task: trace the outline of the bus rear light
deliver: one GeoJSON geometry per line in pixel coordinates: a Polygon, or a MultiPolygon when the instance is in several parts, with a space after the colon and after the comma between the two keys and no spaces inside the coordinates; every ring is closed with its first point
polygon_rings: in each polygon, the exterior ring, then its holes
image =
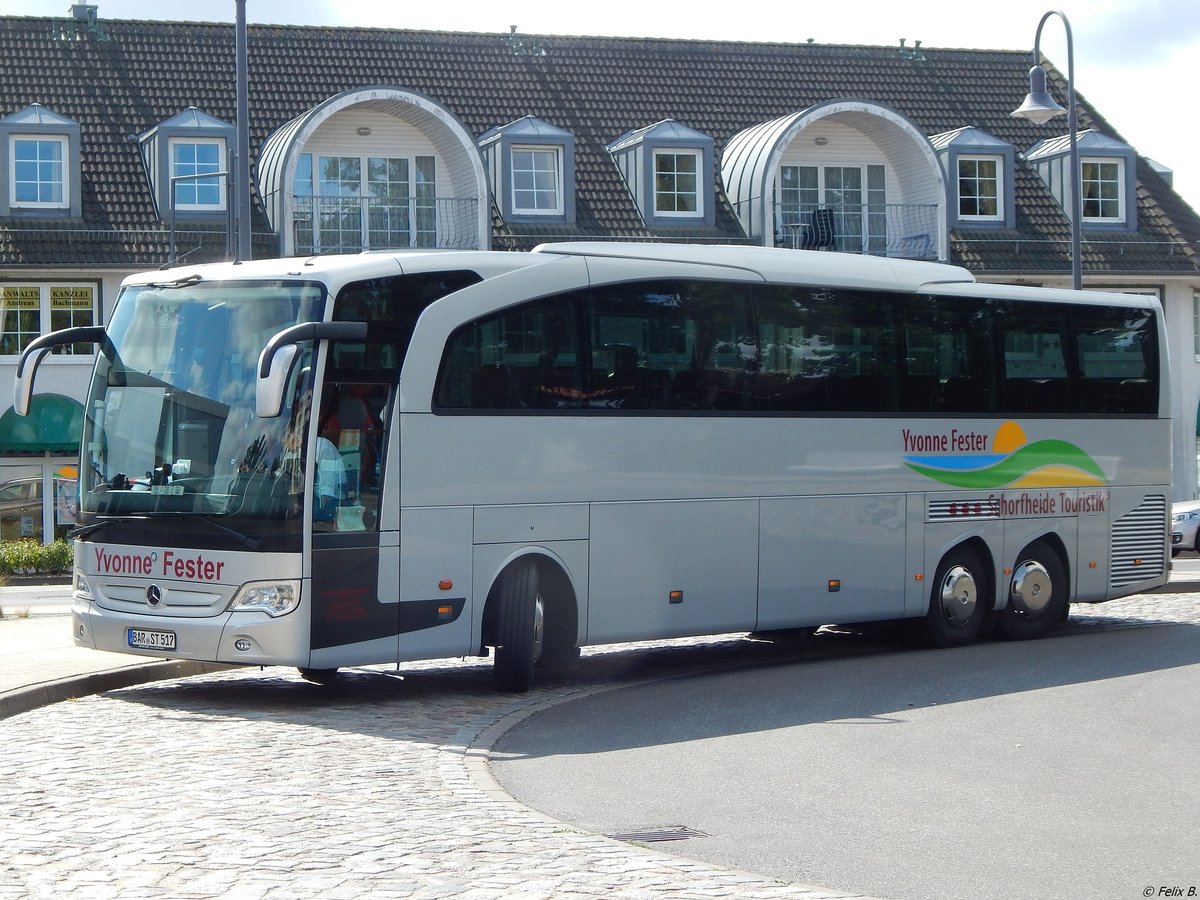
{"type": "Polygon", "coordinates": [[[283,582],[254,582],[243,585],[229,605],[228,610],[232,612],[249,611],[263,612],[272,617],[276,617],[288,614],[298,607],[300,599],[300,584],[294,581],[283,582]]]}

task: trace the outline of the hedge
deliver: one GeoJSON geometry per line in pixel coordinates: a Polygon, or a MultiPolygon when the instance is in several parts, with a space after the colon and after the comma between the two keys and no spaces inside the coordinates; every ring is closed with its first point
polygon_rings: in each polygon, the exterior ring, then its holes
{"type": "Polygon", "coordinates": [[[58,540],[46,546],[34,540],[19,540],[15,541],[0,542],[0,576],[53,575],[71,572],[73,561],[73,548],[64,540],[58,540]]]}

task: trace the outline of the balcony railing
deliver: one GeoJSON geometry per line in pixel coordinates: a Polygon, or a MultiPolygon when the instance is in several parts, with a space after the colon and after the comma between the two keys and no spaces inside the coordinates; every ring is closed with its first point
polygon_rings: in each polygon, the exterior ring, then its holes
{"type": "Polygon", "coordinates": [[[813,204],[775,204],[775,245],[797,249],[823,249],[849,253],[917,259],[937,259],[939,254],[938,229],[938,208],[936,204],[871,204],[849,205],[813,204]]]}
{"type": "Polygon", "coordinates": [[[292,231],[294,251],[298,255],[324,253],[356,253],[365,250],[412,248],[445,248],[474,249],[480,247],[478,199],[474,198],[417,198],[381,199],[377,198],[292,196],[292,231]]]}

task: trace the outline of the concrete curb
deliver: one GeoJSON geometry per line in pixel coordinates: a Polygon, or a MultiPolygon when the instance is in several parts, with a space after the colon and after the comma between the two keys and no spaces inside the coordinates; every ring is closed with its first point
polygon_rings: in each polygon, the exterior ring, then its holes
{"type": "Polygon", "coordinates": [[[57,702],[151,682],[221,671],[237,667],[229,665],[181,660],[149,663],[72,676],[16,689],[0,694],[0,720],[8,717],[57,702]]]}

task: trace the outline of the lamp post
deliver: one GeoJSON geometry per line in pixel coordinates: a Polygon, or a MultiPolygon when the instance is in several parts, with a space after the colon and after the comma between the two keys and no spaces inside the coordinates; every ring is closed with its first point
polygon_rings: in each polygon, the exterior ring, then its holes
{"type": "Polygon", "coordinates": [[[1011,117],[1024,118],[1041,125],[1065,112],[1068,117],[1071,206],[1069,213],[1071,228],[1071,256],[1073,289],[1080,290],[1082,286],[1081,247],[1082,197],[1082,179],[1077,143],[1077,115],[1074,84],[1073,43],[1070,23],[1061,11],[1052,10],[1043,15],[1037,27],[1033,56],[1034,64],[1029,73],[1030,90],[1022,106],[1012,112],[1011,117]],[[1045,70],[1041,64],[1040,41],[1043,26],[1051,15],[1057,15],[1062,21],[1066,31],[1068,67],[1067,79],[1068,97],[1066,110],[1048,94],[1045,70]]]}

